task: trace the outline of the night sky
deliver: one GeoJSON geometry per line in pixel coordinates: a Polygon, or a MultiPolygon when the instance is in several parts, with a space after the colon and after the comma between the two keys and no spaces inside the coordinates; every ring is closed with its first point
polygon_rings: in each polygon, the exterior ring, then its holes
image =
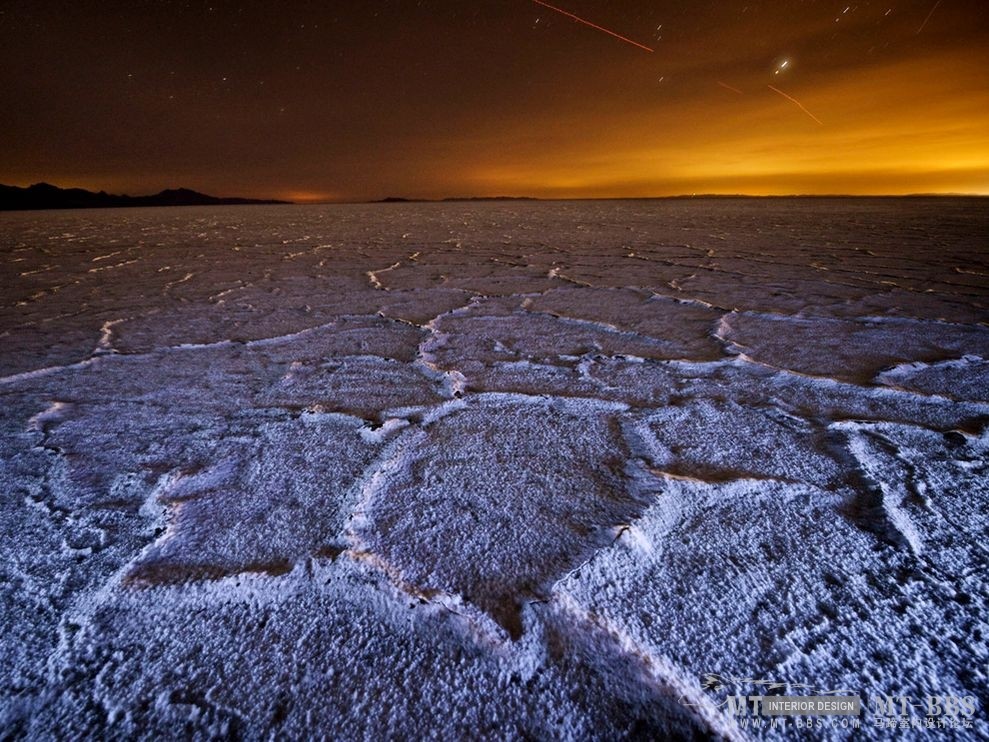
{"type": "Polygon", "coordinates": [[[0,0],[0,183],[24,185],[39,181],[138,194],[181,185],[216,194],[312,200],[360,200],[390,196],[527,195],[549,197],[653,196],[692,193],[872,193],[989,192],[989,4],[984,0],[833,2],[552,0],[552,5],[627,38],[628,42],[530,0],[392,0],[297,2],[61,2],[0,0]]]}

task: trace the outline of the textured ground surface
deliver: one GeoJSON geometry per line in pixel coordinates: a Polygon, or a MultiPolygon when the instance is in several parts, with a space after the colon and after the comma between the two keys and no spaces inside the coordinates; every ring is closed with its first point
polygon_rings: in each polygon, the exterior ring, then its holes
{"type": "MultiPolygon", "coordinates": [[[[389,205],[61,212],[0,215],[0,526],[0,729],[15,736],[287,734],[610,738],[646,734],[747,736],[699,683],[702,675],[776,679],[862,694],[975,696],[979,707],[967,735],[989,734],[986,637],[989,498],[989,205],[965,200],[735,201],[389,205]]],[[[865,736],[884,736],[865,716],[865,736]]]]}

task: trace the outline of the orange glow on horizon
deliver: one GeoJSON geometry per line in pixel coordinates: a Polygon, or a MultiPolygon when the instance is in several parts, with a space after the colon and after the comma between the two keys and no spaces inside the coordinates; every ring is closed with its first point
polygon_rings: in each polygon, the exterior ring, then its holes
{"type": "Polygon", "coordinates": [[[574,196],[626,197],[676,195],[695,193],[734,193],[755,195],[828,194],[872,195],[946,192],[989,194],[989,95],[983,68],[964,56],[948,57],[936,62],[908,62],[872,69],[853,78],[827,80],[800,90],[800,106],[825,115],[823,120],[762,86],[737,89],[744,95],[719,95],[716,104],[704,92],[682,98],[674,109],[660,104],[641,104],[635,117],[625,116],[619,123],[607,112],[601,112],[584,127],[563,116],[550,117],[514,131],[522,142],[531,130],[544,131],[555,146],[542,146],[537,136],[508,155],[478,165],[470,172],[474,185],[484,191],[561,197],[574,196]]]}
{"type": "Polygon", "coordinates": [[[273,195],[274,199],[291,201],[297,203],[309,203],[313,204],[322,203],[329,203],[343,200],[339,194],[331,192],[321,191],[295,190],[287,190],[273,195]]]}
{"type": "Polygon", "coordinates": [[[303,203],[493,195],[576,198],[688,195],[695,193],[762,195],[956,193],[989,194],[989,24],[982,1],[900,0],[895,4],[752,3],[747,0],[671,3],[558,0],[464,5],[451,2],[396,4],[384,15],[361,3],[289,9],[270,3],[217,8],[207,27],[191,11],[176,14],[158,3],[46,16],[43,23],[14,14],[0,28],[0,49],[5,145],[0,151],[0,183],[27,185],[40,181],[137,196],[182,186],[214,195],[283,199],[303,203]],[[122,43],[94,56],[97,40],[118,37],[122,43]],[[191,35],[200,41],[190,54],[173,54],[191,35]],[[151,32],[168,36],[169,43],[147,44],[151,32]]]}

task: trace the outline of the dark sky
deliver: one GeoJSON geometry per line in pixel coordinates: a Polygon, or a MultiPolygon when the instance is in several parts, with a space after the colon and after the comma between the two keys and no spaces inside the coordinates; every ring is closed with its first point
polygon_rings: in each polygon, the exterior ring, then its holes
{"type": "Polygon", "coordinates": [[[25,185],[39,180],[118,192],[146,193],[181,185],[221,195],[275,196],[303,200],[353,200],[394,195],[432,197],[454,195],[619,196],[712,192],[779,193],[891,193],[955,191],[989,193],[989,1],[969,0],[859,2],[730,0],[707,2],[556,0],[552,4],[655,50],[646,51],[528,0],[469,2],[446,0],[350,0],[346,2],[61,2],[0,0],[0,182],[25,185]]]}

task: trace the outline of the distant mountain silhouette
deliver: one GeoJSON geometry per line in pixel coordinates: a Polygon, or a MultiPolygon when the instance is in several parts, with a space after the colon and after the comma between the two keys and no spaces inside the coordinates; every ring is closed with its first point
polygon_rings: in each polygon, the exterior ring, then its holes
{"type": "Polygon", "coordinates": [[[30,210],[96,208],[212,205],[286,204],[286,201],[214,197],[184,188],[164,190],[154,195],[142,196],[115,195],[101,191],[97,193],[78,188],[63,189],[47,183],[39,183],[25,188],[0,184],[0,210],[30,210]]]}

